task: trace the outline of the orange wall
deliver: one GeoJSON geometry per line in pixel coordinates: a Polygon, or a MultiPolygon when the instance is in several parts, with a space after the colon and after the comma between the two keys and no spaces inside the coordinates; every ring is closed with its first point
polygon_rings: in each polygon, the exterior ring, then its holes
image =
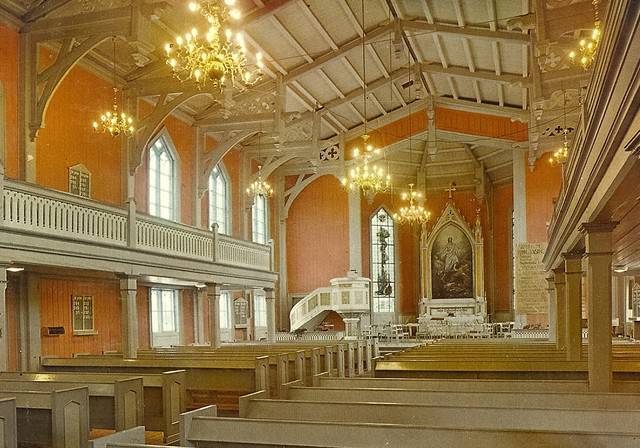
{"type": "Polygon", "coordinates": [[[304,189],[292,204],[287,221],[287,259],[288,289],[290,293],[307,293],[318,287],[327,286],[331,278],[343,276],[347,273],[349,263],[348,247],[348,197],[339,180],[332,176],[322,176],[304,189]]]}
{"type": "MultiPolygon", "coordinates": [[[[376,147],[382,148],[395,143],[401,140],[406,139],[410,136],[424,131],[427,127],[427,119],[425,110],[421,110],[384,126],[369,131],[370,138],[369,142],[376,147]]],[[[362,138],[357,138],[347,142],[346,146],[349,150],[348,159],[351,158],[350,149],[356,147],[362,147],[362,138]]]]}
{"type": "Polygon", "coordinates": [[[513,121],[510,118],[471,112],[449,109],[440,107],[436,107],[435,114],[435,124],[437,129],[474,135],[481,137],[490,137],[499,138],[517,141],[524,141],[528,139],[527,124],[513,121]]]}
{"type": "MultiPolygon", "coordinates": [[[[510,302],[512,286],[510,273],[512,260],[510,247],[512,235],[511,233],[512,221],[513,199],[513,186],[510,184],[495,187],[493,191],[494,196],[493,211],[493,233],[495,273],[494,272],[495,284],[494,301],[495,311],[510,311],[510,302]]],[[[488,277],[485,282],[490,280],[488,277]]]]}
{"type": "Polygon", "coordinates": [[[18,90],[18,52],[19,50],[18,33],[14,30],[0,23],[0,82],[4,85],[5,101],[5,176],[15,178],[19,177],[18,144],[17,106],[18,90]]]}
{"type": "Polygon", "coordinates": [[[137,310],[138,326],[139,348],[146,349],[150,348],[150,337],[149,314],[149,288],[145,286],[138,286],[136,296],[137,310]]]}
{"type": "Polygon", "coordinates": [[[83,353],[100,354],[104,351],[120,350],[121,344],[119,285],[117,281],[91,280],[75,280],[43,277],[39,280],[41,315],[41,326],[64,326],[66,334],[58,336],[43,336],[41,340],[42,355],[70,356],[74,353],[83,353]],[[71,320],[71,299],[72,295],[88,295],[94,297],[94,327],[99,334],[88,336],[73,336],[71,320]]]}
{"type": "Polygon", "coordinates": [[[528,242],[547,242],[547,225],[550,221],[554,210],[554,200],[559,196],[562,180],[562,168],[559,166],[553,166],[548,162],[549,155],[545,154],[536,161],[534,171],[526,169],[526,198],[527,238],[528,242]]]}
{"type": "MultiPolygon", "coordinates": [[[[92,197],[96,200],[118,205],[122,203],[121,150],[121,139],[112,137],[106,134],[95,134],[90,126],[102,111],[112,108],[112,85],[76,65],[68,74],[52,97],[45,115],[44,127],[39,132],[36,142],[36,176],[38,184],[62,191],[68,191],[68,168],[79,163],[85,164],[92,174],[92,197]]],[[[49,53],[41,52],[41,58],[52,57],[49,53]]]]}
{"type": "Polygon", "coordinates": [[[9,371],[16,371],[18,362],[17,358],[18,356],[18,306],[20,294],[20,290],[21,282],[19,281],[19,277],[13,277],[10,275],[8,279],[6,292],[7,320],[7,328],[8,336],[7,340],[8,348],[8,365],[9,371]]]}

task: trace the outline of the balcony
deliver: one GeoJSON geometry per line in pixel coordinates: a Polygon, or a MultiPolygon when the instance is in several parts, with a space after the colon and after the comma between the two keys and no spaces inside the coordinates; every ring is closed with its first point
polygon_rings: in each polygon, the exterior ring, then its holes
{"type": "Polygon", "coordinates": [[[275,280],[272,246],[236,239],[229,236],[138,213],[133,210],[111,206],[58,191],[47,189],[31,184],[0,178],[2,198],[0,205],[0,245],[4,250],[3,261],[43,264],[188,279],[196,281],[212,281],[211,275],[221,277],[218,281],[251,280],[268,287],[275,280]]]}

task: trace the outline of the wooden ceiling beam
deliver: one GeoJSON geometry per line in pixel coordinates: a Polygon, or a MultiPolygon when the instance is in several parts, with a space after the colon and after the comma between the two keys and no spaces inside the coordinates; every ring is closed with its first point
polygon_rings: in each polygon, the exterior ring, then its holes
{"type": "Polygon", "coordinates": [[[401,25],[403,29],[409,31],[432,32],[441,35],[472,38],[475,39],[483,39],[503,42],[511,44],[517,44],[530,45],[529,36],[520,32],[498,30],[494,31],[490,29],[467,26],[462,27],[437,23],[431,23],[421,20],[401,20],[401,25]]]}

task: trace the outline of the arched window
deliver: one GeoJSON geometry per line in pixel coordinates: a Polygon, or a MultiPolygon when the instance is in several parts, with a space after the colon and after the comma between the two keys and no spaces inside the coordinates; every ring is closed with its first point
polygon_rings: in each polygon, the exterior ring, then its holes
{"type": "Polygon", "coordinates": [[[389,214],[384,208],[380,208],[371,218],[370,222],[371,258],[371,271],[373,291],[372,290],[373,312],[390,313],[395,312],[396,287],[395,282],[395,232],[393,220],[389,214]]]}
{"type": "Polygon", "coordinates": [[[252,209],[252,218],[253,240],[255,243],[266,244],[268,239],[268,220],[267,199],[262,195],[257,195],[254,200],[254,203],[252,209]]]}
{"type": "Polygon", "coordinates": [[[177,218],[176,207],[176,162],[175,153],[166,136],[161,135],[155,141],[149,149],[149,163],[148,167],[149,181],[149,212],[151,215],[173,220],[177,218]]]}
{"type": "Polygon", "coordinates": [[[223,168],[217,165],[212,171],[209,180],[209,225],[218,224],[218,230],[220,233],[231,234],[231,201],[230,182],[223,168]]]}

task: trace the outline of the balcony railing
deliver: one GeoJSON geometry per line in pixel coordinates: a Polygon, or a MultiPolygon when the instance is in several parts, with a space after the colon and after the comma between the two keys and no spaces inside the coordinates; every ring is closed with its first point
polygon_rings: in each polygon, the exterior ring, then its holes
{"type": "Polygon", "coordinates": [[[0,178],[0,190],[2,197],[0,215],[2,226],[9,229],[52,237],[132,249],[154,253],[267,271],[272,271],[272,246],[235,239],[229,236],[189,226],[107,205],[66,193],[39,187],[35,185],[0,178]]]}

